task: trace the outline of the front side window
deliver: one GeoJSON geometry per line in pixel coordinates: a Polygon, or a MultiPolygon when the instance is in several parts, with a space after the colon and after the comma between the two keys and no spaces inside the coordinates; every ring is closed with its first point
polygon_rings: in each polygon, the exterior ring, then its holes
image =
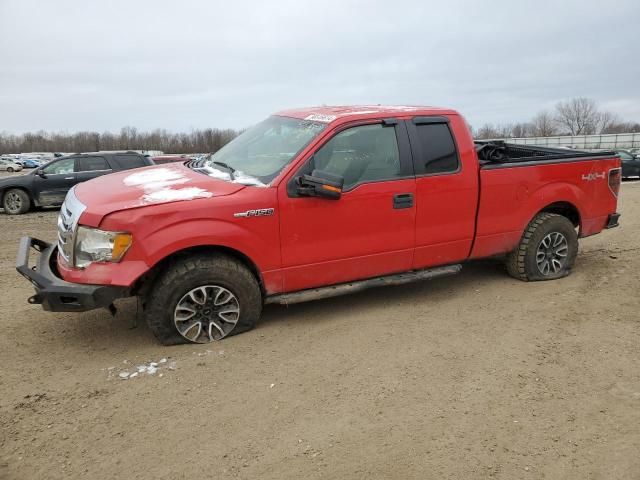
{"type": "Polygon", "coordinates": [[[414,156],[414,166],[416,175],[449,173],[457,171],[459,166],[459,162],[455,144],[450,129],[446,123],[429,123],[415,125],[420,148],[418,155],[414,156]]]}
{"type": "Polygon", "coordinates": [[[400,159],[396,135],[394,127],[380,124],[373,124],[349,128],[335,135],[315,153],[313,168],[344,177],[344,189],[346,190],[360,183],[398,178],[401,176],[400,159]]]}
{"type": "Polygon", "coordinates": [[[79,164],[78,171],[82,172],[87,171],[94,171],[109,170],[110,168],[106,161],[103,157],[84,157],[79,159],[79,164]]]}
{"type": "Polygon", "coordinates": [[[296,155],[324,130],[327,124],[318,122],[286,117],[272,116],[244,132],[218,151],[206,158],[204,165],[221,173],[233,181],[250,184],[268,184],[294,159],[296,155]]]}
{"type": "Polygon", "coordinates": [[[75,158],[69,158],[67,159],[61,160],[50,164],[43,168],[44,173],[49,174],[63,174],[74,173],[75,158]]]}

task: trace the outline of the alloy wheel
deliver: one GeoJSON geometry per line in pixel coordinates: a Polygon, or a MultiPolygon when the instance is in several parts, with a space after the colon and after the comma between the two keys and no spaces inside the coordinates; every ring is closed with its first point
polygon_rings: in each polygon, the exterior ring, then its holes
{"type": "Polygon", "coordinates": [[[13,213],[17,212],[21,209],[22,205],[22,199],[17,193],[11,192],[6,195],[5,201],[5,207],[9,212],[13,213]]]}
{"type": "Polygon", "coordinates": [[[205,285],[193,289],[186,293],[178,302],[174,312],[174,323],[177,330],[185,339],[195,343],[206,343],[216,340],[220,340],[230,334],[235,327],[240,315],[240,306],[237,297],[230,291],[223,287],[216,285],[205,285]]]}
{"type": "Polygon", "coordinates": [[[566,238],[562,233],[556,232],[551,232],[544,237],[538,246],[536,254],[536,264],[541,274],[545,276],[554,275],[560,272],[565,266],[568,253],[568,243],[566,238]]]}

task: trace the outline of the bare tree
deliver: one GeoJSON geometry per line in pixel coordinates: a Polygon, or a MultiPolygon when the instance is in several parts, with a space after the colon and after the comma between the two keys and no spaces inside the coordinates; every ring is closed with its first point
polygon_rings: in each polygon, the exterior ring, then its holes
{"type": "Polygon", "coordinates": [[[552,136],[557,134],[557,128],[556,130],[555,120],[550,112],[545,110],[540,112],[532,119],[532,136],[543,137],[552,136]]]}
{"type": "Polygon", "coordinates": [[[606,134],[629,133],[636,133],[640,132],[640,124],[636,122],[617,122],[615,121],[604,127],[601,133],[606,134]]]}
{"type": "Polygon", "coordinates": [[[492,124],[486,123],[480,127],[477,131],[476,138],[481,139],[492,139],[501,138],[500,132],[499,128],[492,124]]]}
{"type": "Polygon", "coordinates": [[[77,132],[71,134],[39,132],[28,132],[21,135],[15,135],[0,131],[0,153],[16,153],[41,151],[56,152],[85,152],[103,150],[160,150],[167,153],[200,153],[215,152],[237,136],[239,132],[229,129],[216,129],[194,130],[189,133],[172,133],[162,129],[157,129],[150,132],[140,132],[134,127],[123,127],[119,133],[77,132]]]}
{"type": "Polygon", "coordinates": [[[596,133],[600,119],[600,114],[594,100],[583,97],[578,97],[563,102],[559,102],[556,106],[556,120],[561,129],[566,133],[573,135],[586,135],[596,133]]]}
{"type": "MultiPolygon", "coordinates": [[[[88,131],[71,133],[36,131],[18,135],[0,131],[0,154],[41,151],[56,152],[84,152],[102,150],[160,150],[167,153],[204,153],[217,151],[241,132],[229,129],[210,128],[183,133],[173,133],[161,128],[148,132],[138,131],[135,127],[125,126],[118,133],[105,132],[101,133],[88,131]]],[[[623,133],[640,132],[640,125],[636,122],[624,122],[615,114],[605,111],[599,111],[595,102],[586,98],[577,98],[558,103],[555,115],[547,111],[540,111],[529,123],[497,124],[486,123],[476,130],[469,127],[476,139],[493,139],[535,136],[551,136],[561,134],[623,133]]]]}
{"type": "Polygon", "coordinates": [[[519,138],[528,137],[532,136],[533,126],[531,123],[523,122],[525,123],[516,123],[512,126],[511,131],[511,136],[514,138],[519,138]]]}
{"type": "Polygon", "coordinates": [[[530,129],[529,124],[525,123],[505,124],[494,124],[486,123],[479,128],[475,134],[474,137],[478,139],[496,139],[511,138],[525,136],[530,129]]]}
{"type": "Polygon", "coordinates": [[[607,111],[599,112],[596,129],[596,133],[600,134],[605,132],[613,125],[622,123],[620,118],[617,115],[607,111]]]}
{"type": "Polygon", "coordinates": [[[498,125],[497,124],[496,129],[498,133],[498,138],[509,138],[513,137],[513,125],[509,124],[504,124],[502,125],[498,125]]]}

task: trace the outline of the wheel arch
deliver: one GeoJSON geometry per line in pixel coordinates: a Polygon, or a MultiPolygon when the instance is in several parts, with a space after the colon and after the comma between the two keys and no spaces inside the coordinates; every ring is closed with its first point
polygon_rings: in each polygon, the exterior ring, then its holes
{"type": "Polygon", "coordinates": [[[2,187],[0,190],[0,201],[3,202],[5,196],[8,191],[18,189],[16,190],[21,190],[25,192],[29,197],[33,204],[34,200],[32,193],[27,187],[20,185],[10,185],[8,186],[2,187]]]}
{"type": "Polygon", "coordinates": [[[526,229],[530,222],[540,213],[554,213],[568,218],[576,228],[582,228],[584,217],[581,208],[588,204],[588,198],[586,192],[575,185],[563,181],[546,184],[530,195],[525,204],[522,220],[527,221],[519,227],[522,232],[526,229]]]}
{"type": "Polygon", "coordinates": [[[580,213],[578,209],[573,203],[566,201],[559,201],[550,204],[546,206],[537,212],[532,218],[532,219],[541,213],[552,213],[560,215],[565,217],[571,221],[575,228],[580,228],[582,219],[580,213]]]}
{"type": "Polygon", "coordinates": [[[188,247],[172,252],[155,263],[144,275],[137,279],[132,288],[133,294],[144,294],[155,282],[158,277],[172,262],[195,255],[202,254],[223,254],[232,258],[244,265],[254,276],[259,284],[262,295],[266,295],[263,277],[257,265],[252,259],[242,252],[233,248],[221,245],[203,244],[188,247]]]}

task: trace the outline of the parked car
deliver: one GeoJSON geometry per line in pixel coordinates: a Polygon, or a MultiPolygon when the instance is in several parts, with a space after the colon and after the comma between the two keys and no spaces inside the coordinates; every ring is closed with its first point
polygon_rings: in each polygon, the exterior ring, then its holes
{"type": "Polygon", "coordinates": [[[54,206],[61,205],[69,189],[78,183],[116,171],[126,170],[151,165],[150,161],[144,156],[136,154],[124,153],[120,154],[84,155],[79,154],[56,159],[40,167],[25,175],[9,177],[0,179],[0,198],[6,214],[22,214],[28,212],[31,207],[54,206]]]}
{"type": "Polygon", "coordinates": [[[15,162],[20,164],[24,168],[37,168],[41,166],[42,164],[39,160],[33,159],[15,159],[15,162]]]}
{"type": "Polygon", "coordinates": [[[15,172],[21,171],[24,168],[20,164],[15,162],[15,160],[11,159],[0,159],[0,171],[15,172]]]}
{"type": "Polygon", "coordinates": [[[115,313],[114,299],[136,295],[142,297],[143,315],[156,337],[163,343],[209,342],[253,328],[265,303],[296,303],[383,285],[398,284],[457,273],[466,260],[506,254],[507,272],[522,281],[554,280],[570,274],[578,251],[578,239],[618,225],[617,200],[620,184],[620,159],[612,152],[595,153],[493,142],[474,142],[463,117],[453,110],[425,107],[390,107],[372,106],[289,110],[275,115],[253,127],[207,158],[188,163],[157,166],[135,172],[121,172],[78,185],[69,192],[59,215],[57,245],[30,237],[21,238],[16,269],[34,285],[37,293],[27,301],[51,311],[81,311],[105,307],[115,313]],[[31,246],[41,252],[34,268],[28,260],[31,246]]]}
{"type": "Polygon", "coordinates": [[[624,150],[617,150],[616,153],[620,156],[622,163],[622,178],[636,177],[640,177],[640,157],[633,155],[630,151],[624,150]]]}

